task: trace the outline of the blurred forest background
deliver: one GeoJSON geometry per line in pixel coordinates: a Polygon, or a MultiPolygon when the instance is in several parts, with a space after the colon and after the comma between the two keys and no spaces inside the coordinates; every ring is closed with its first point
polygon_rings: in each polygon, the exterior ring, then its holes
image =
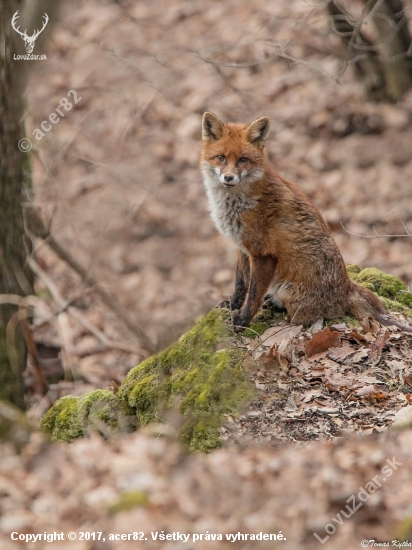
{"type": "MultiPolygon", "coordinates": [[[[262,115],[271,117],[269,155],[278,172],[296,182],[320,210],[329,225],[347,263],[378,267],[408,282],[412,280],[412,239],[405,236],[412,221],[412,91],[407,91],[411,78],[400,92],[385,92],[382,75],[371,79],[364,66],[372,52],[372,64],[384,57],[402,25],[406,27],[408,9],[386,28],[383,40],[375,21],[392,21],[378,9],[367,11],[364,2],[352,0],[341,4],[352,15],[332,14],[327,2],[311,3],[302,0],[238,2],[156,1],[74,1],[62,8],[46,46],[47,62],[37,62],[28,82],[25,116],[26,136],[32,139],[33,199],[53,237],[113,296],[147,335],[155,348],[176,339],[198,316],[229,295],[234,282],[235,247],[216,232],[210,217],[198,165],[201,115],[208,109],[224,120],[249,122],[262,115]],[[79,102],[38,141],[32,134],[71,90],[75,90],[79,102]]],[[[135,353],[110,349],[71,316],[60,317],[60,330],[44,323],[33,332],[38,345],[63,347],[69,366],[83,382],[75,387],[78,392],[119,380],[148,353],[147,346],[135,341],[135,353]]],[[[93,289],[41,241],[36,241],[35,259],[44,276],[36,277],[36,291],[55,311],[60,307],[50,295],[49,277],[59,294],[111,340],[134,339],[93,289]]],[[[390,58],[389,66],[408,59],[408,52],[390,58]]],[[[66,391],[62,386],[53,399],[66,391]]]]}
{"type": "MultiPolygon", "coordinates": [[[[249,122],[264,114],[272,120],[268,150],[272,163],[281,174],[296,182],[317,206],[328,223],[347,263],[376,267],[412,283],[412,44],[412,5],[398,0],[344,0],[340,2],[293,0],[216,1],[182,0],[73,0],[69,3],[37,0],[39,29],[45,11],[51,22],[35,45],[34,54],[47,54],[47,61],[7,62],[7,54],[25,53],[23,39],[9,26],[13,14],[24,5],[18,0],[0,3],[6,39],[2,39],[0,109],[3,229],[0,233],[0,365],[0,399],[11,375],[20,381],[11,349],[19,319],[28,347],[28,369],[23,364],[27,416],[36,424],[57,398],[110,386],[114,391],[130,369],[154,351],[177,339],[199,316],[232,293],[235,269],[235,247],[214,229],[198,166],[203,111],[212,111],[225,121],[249,122]],[[34,145],[28,154],[17,150],[18,138],[25,135],[34,145]],[[24,244],[17,231],[24,229],[19,192],[23,193],[24,223],[29,239],[24,244]],[[16,219],[18,248],[14,248],[9,224],[16,219]],[[52,125],[48,118],[59,106],[64,115],[52,125]],[[14,76],[22,66],[28,79],[14,76]],[[25,264],[20,274],[13,261],[25,264]]],[[[70,446],[47,446],[36,433],[20,458],[13,455],[6,445],[0,446],[0,527],[5,534],[4,548],[16,548],[8,535],[12,530],[111,529],[115,532],[130,532],[130,526],[146,525],[147,529],[230,530],[289,529],[297,549],[319,547],[312,530],[322,529],[356,487],[372,479],[378,465],[394,455],[404,464],[410,456],[411,432],[359,440],[354,439],[304,448],[288,447],[274,457],[275,449],[228,447],[209,456],[186,456],[176,442],[139,435],[110,445],[99,439],[81,440],[70,446]],[[116,515],[107,506],[129,490],[150,495],[150,504],[116,515]]],[[[410,463],[406,464],[392,486],[385,486],[356,517],[328,547],[343,550],[360,546],[353,529],[359,524],[366,536],[387,537],[410,508],[410,463]]],[[[6,393],[6,398],[23,407],[21,387],[6,393]]],[[[75,548],[131,548],[85,543],[75,548]]],[[[398,537],[412,534],[409,522],[398,537]]]]}

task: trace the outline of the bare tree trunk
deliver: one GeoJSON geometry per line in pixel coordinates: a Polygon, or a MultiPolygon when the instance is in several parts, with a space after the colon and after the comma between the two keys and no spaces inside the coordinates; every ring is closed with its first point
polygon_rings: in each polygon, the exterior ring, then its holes
{"type": "Polygon", "coordinates": [[[406,91],[412,87],[412,39],[409,32],[406,17],[401,0],[386,0],[383,2],[378,2],[378,0],[366,1],[368,12],[373,15],[373,20],[378,32],[380,44],[377,47],[382,60],[386,86],[386,92],[389,98],[394,101],[398,101],[406,91]]]}
{"type": "MultiPolygon", "coordinates": [[[[13,15],[19,10],[21,29],[36,29],[42,28],[38,24],[46,10],[50,14],[55,12],[57,1],[32,1],[23,5],[20,0],[0,0],[0,198],[0,294],[15,294],[24,296],[32,293],[33,277],[26,260],[27,255],[30,251],[30,241],[25,237],[23,215],[23,202],[28,200],[26,194],[31,182],[29,158],[29,154],[19,151],[19,142],[24,136],[24,125],[23,121],[25,81],[30,70],[38,61],[14,60],[14,54],[26,53],[23,38],[10,26],[13,15]]],[[[0,399],[6,399],[24,410],[24,391],[22,374],[26,367],[26,348],[22,328],[16,320],[17,307],[5,304],[0,306],[0,399]],[[7,326],[10,334],[15,337],[7,340],[7,326]],[[16,323],[16,330],[11,329],[16,323]]],[[[41,47],[40,36],[35,48],[41,47]]]]}
{"type": "Polygon", "coordinates": [[[377,101],[381,100],[398,101],[406,91],[412,87],[412,40],[408,29],[406,16],[401,0],[363,0],[365,7],[365,11],[372,20],[377,30],[379,41],[375,44],[366,38],[361,29],[362,20],[356,22],[337,0],[331,0],[328,4],[328,9],[335,31],[341,38],[347,48],[346,53],[345,65],[349,63],[353,64],[356,76],[364,83],[366,94],[369,99],[377,101]]]}
{"type": "MultiPolygon", "coordinates": [[[[0,236],[0,293],[24,295],[30,293],[32,288],[32,276],[27,266],[22,207],[23,195],[24,167],[28,161],[27,155],[19,151],[18,144],[23,135],[22,126],[23,105],[21,94],[16,92],[17,82],[19,68],[17,62],[13,62],[14,42],[11,38],[11,21],[13,14],[21,7],[18,0],[2,0],[1,5],[1,21],[2,27],[0,63],[0,203],[1,213],[0,236]]],[[[26,365],[26,350],[21,327],[17,326],[15,337],[15,346],[7,345],[6,336],[7,325],[17,310],[16,306],[8,305],[0,305],[0,397],[24,409],[24,391],[22,375],[26,365]]]]}

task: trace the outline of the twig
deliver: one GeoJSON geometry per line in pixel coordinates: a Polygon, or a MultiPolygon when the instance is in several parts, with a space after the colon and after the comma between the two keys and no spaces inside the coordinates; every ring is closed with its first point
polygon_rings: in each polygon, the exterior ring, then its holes
{"type": "Polygon", "coordinates": [[[123,321],[130,331],[138,337],[142,344],[149,352],[154,353],[157,347],[141,327],[139,323],[132,319],[123,306],[119,303],[115,297],[101,287],[95,278],[82,266],[56,241],[44,224],[38,213],[37,209],[32,205],[28,205],[25,210],[25,219],[28,229],[33,235],[42,239],[52,248],[54,252],[82,277],[85,285],[95,287],[96,291],[104,302],[112,309],[119,319],[123,321]]]}
{"type": "MultiPolygon", "coordinates": [[[[22,296],[10,294],[4,294],[0,296],[0,304],[11,304],[16,305],[20,308],[11,317],[6,328],[6,347],[9,360],[13,370],[18,374],[18,365],[16,353],[16,340],[15,336],[18,323],[26,320],[29,314],[28,308],[37,308],[42,314],[46,313],[48,319],[52,322],[53,316],[45,304],[41,300],[34,296],[22,296]]],[[[35,372],[42,388],[48,387],[42,375],[39,367],[37,372],[35,372]]],[[[26,338],[27,345],[30,354],[32,354],[34,361],[37,361],[36,351],[31,346],[31,342],[26,338]]],[[[34,368],[38,367],[38,363],[36,363],[34,368]]]]}
{"type": "Polygon", "coordinates": [[[34,272],[46,285],[59,307],[60,312],[66,311],[78,322],[99,340],[108,348],[117,349],[131,353],[140,354],[141,350],[125,342],[118,342],[108,339],[105,334],[90,323],[77,309],[70,305],[64,300],[52,279],[43,271],[34,259],[30,259],[29,262],[30,266],[34,272]]]}
{"type": "Polygon", "coordinates": [[[373,235],[367,235],[357,234],[352,232],[345,228],[343,222],[339,222],[344,231],[349,234],[355,236],[363,238],[384,238],[405,237],[412,237],[412,235],[406,227],[403,221],[401,219],[401,222],[406,232],[405,234],[380,234],[376,231],[375,226],[371,226],[375,234],[373,235]]]}
{"type": "Polygon", "coordinates": [[[33,371],[39,385],[42,395],[46,395],[48,391],[48,387],[47,382],[44,376],[42,371],[38,360],[36,344],[35,344],[28,320],[26,314],[25,317],[21,320],[25,339],[29,356],[31,360],[32,366],[33,371]]]}

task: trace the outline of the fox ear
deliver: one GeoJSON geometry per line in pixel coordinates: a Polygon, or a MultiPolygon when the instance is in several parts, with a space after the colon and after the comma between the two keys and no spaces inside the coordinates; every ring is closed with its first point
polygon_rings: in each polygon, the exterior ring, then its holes
{"type": "Polygon", "coordinates": [[[205,112],[203,116],[202,123],[202,137],[204,142],[209,143],[219,140],[223,136],[224,132],[224,125],[222,121],[214,114],[210,112],[205,112]]]}
{"type": "Polygon", "coordinates": [[[270,126],[268,117],[264,116],[260,117],[250,124],[247,130],[247,139],[252,143],[258,147],[263,148],[268,135],[270,126]]]}

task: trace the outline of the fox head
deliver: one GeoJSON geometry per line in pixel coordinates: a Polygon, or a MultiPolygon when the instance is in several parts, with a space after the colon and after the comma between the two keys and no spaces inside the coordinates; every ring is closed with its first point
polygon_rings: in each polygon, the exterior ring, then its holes
{"type": "Polygon", "coordinates": [[[260,117],[249,125],[229,123],[225,124],[213,113],[207,112],[203,114],[202,125],[202,135],[204,144],[201,157],[201,169],[212,181],[228,188],[233,188],[243,182],[251,183],[260,179],[263,173],[263,166],[265,154],[265,144],[269,131],[269,117],[260,117]]]}

